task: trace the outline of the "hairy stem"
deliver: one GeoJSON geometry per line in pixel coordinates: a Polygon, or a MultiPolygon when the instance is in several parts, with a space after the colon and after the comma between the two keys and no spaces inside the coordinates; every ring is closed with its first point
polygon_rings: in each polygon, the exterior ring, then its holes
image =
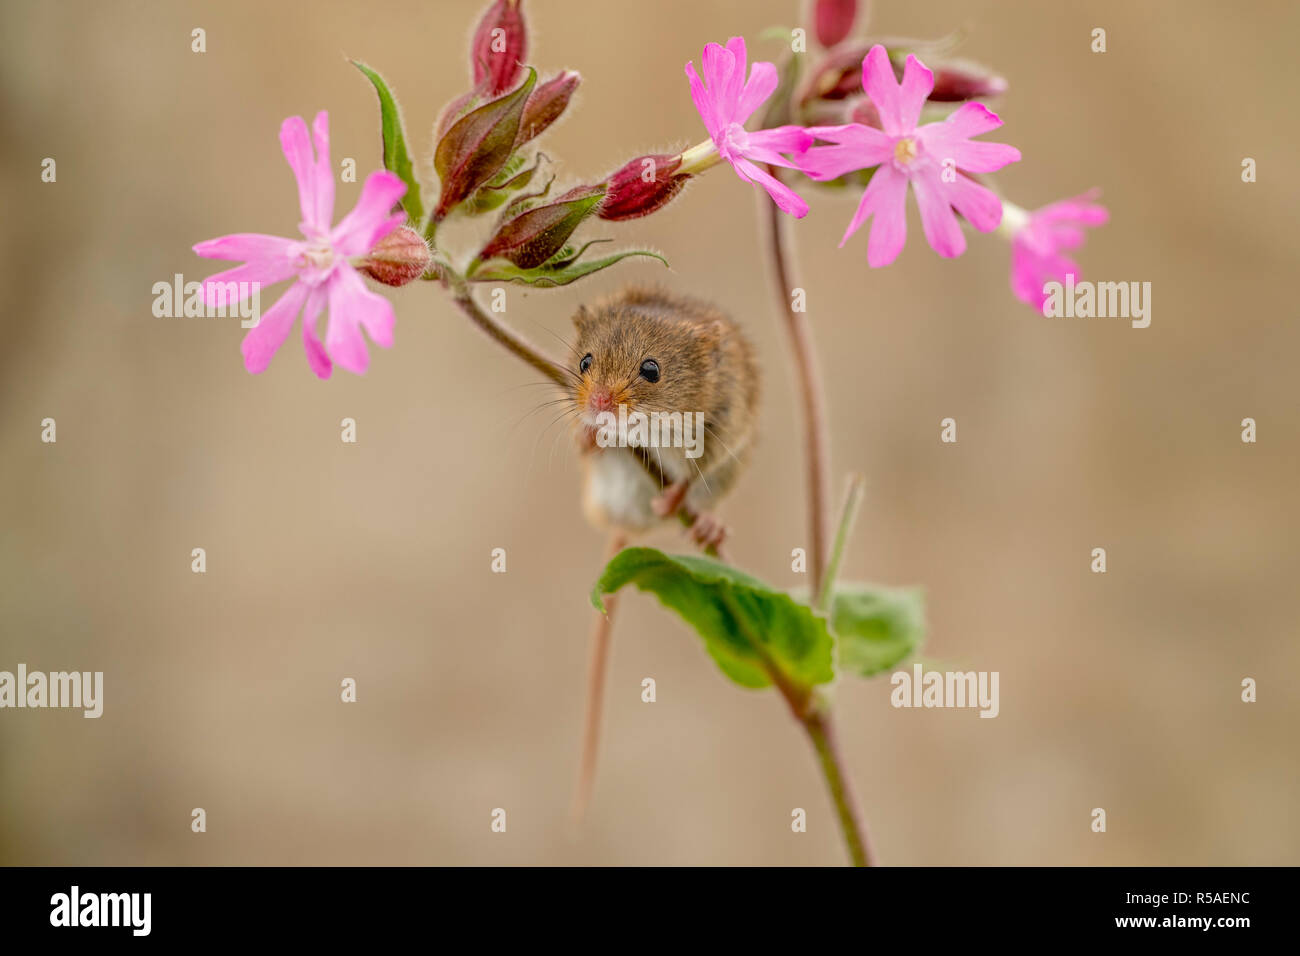
{"type": "Polygon", "coordinates": [[[562,366],[548,356],[523,336],[482,309],[474,299],[468,286],[462,285],[454,289],[454,299],[458,307],[480,328],[499,344],[566,390],[572,387],[568,374],[562,366]]]}
{"type": "MultiPolygon", "coordinates": [[[[758,198],[765,219],[775,304],[784,318],[793,354],[802,410],[808,487],[807,500],[810,560],[810,595],[820,594],[826,565],[829,528],[829,446],[824,395],[807,313],[793,309],[792,291],[800,286],[793,259],[788,218],[763,191],[757,190],[758,198]]],[[[782,171],[769,165],[768,170],[779,179],[782,171]]]]}

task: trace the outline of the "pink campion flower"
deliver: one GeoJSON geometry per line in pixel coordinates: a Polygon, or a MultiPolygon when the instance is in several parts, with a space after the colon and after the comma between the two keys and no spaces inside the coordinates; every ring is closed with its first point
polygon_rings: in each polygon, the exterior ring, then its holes
{"type": "Polygon", "coordinates": [[[310,368],[321,378],[329,378],[334,363],[357,374],[365,373],[370,359],[361,328],[381,347],[392,346],[394,315],[390,301],[366,288],[362,277],[348,260],[366,255],[378,242],[405,221],[405,213],[391,214],[392,207],[405,194],[406,184],[392,172],[376,171],[367,178],[356,206],[333,228],[334,182],[330,157],[327,112],[321,111],[313,122],[315,157],[305,121],[296,115],[285,120],[280,131],[281,148],[296,178],[300,200],[302,240],[250,233],[229,235],[199,243],[192,248],[201,257],[229,260],[245,260],[244,264],[209,277],[202,283],[206,304],[215,306],[226,292],[226,283],[258,283],[263,288],[290,278],[297,280],[248,332],[240,345],[246,368],[254,374],[264,371],[288,334],[300,310],[303,315],[303,340],[310,368]],[[317,319],[328,305],[328,324],[323,344],[316,329],[317,319]]]}
{"type": "Polygon", "coordinates": [[[783,211],[800,218],[807,214],[808,206],[796,193],[757,164],[761,163],[797,169],[798,164],[784,158],[783,153],[802,154],[812,143],[812,137],[799,126],[785,126],[750,132],[743,125],[778,87],[778,72],[771,62],[755,62],[746,80],[747,52],[743,37],[732,37],[725,48],[713,42],[706,46],[702,54],[703,83],[696,72],[693,61],[687,63],[685,69],[694,103],[712,140],[683,153],[683,163],[678,172],[689,175],[713,165],[719,157],[728,162],[744,182],[760,184],[783,211]]]}
{"type": "Polygon", "coordinates": [[[1011,287],[1018,298],[1041,311],[1048,297],[1043,286],[1050,281],[1064,281],[1067,275],[1074,275],[1076,282],[1080,277],[1080,270],[1076,262],[1063,252],[1081,247],[1085,238],[1084,227],[1102,226],[1110,219],[1107,209],[1095,202],[1101,190],[1093,189],[1081,195],[1053,203],[1032,212],[1027,212],[1007,202],[1004,227],[1011,234],[1011,287]]]}
{"type": "Polygon", "coordinates": [[[868,242],[868,264],[873,267],[887,266],[897,258],[906,241],[905,201],[909,183],[914,193],[926,239],[934,250],[944,258],[962,255],[967,244],[953,209],[983,233],[995,229],[1001,221],[1002,203],[992,191],[959,172],[989,173],[1021,158],[1018,149],[1008,145],[975,141],[971,138],[1001,126],[1000,118],[980,103],[967,102],[942,121],[917,126],[923,105],[934,87],[933,73],[914,56],[908,55],[901,84],[897,82],[885,48],[878,44],[869,51],[862,64],[863,88],[878,112],[882,129],[856,124],[834,127],[810,127],[808,132],[832,145],[810,148],[803,159],[802,170],[815,180],[831,180],[852,171],[876,167],[840,246],[874,214],[868,242]]]}

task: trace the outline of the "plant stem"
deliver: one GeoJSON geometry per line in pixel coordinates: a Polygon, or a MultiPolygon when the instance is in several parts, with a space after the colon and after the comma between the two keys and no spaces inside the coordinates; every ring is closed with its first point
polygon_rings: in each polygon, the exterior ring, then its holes
{"type": "MultiPolygon", "coordinates": [[[[784,317],[793,353],[803,414],[804,437],[807,466],[810,567],[810,595],[820,594],[826,562],[829,521],[829,444],[824,396],[807,313],[793,309],[792,292],[800,286],[792,256],[788,218],[762,190],[757,190],[758,200],[767,220],[767,236],[776,304],[784,317]]],[[[780,180],[780,168],[768,166],[769,172],[780,180]]]]}
{"type": "Polygon", "coordinates": [[[829,612],[834,583],[837,578],[847,540],[855,521],[865,488],[865,480],[861,474],[854,474],[850,476],[843,506],[828,566],[814,607],[823,612],[829,612]]]}
{"type": "Polygon", "coordinates": [[[815,704],[802,718],[802,723],[817,752],[822,771],[838,815],[843,837],[853,865],[862,867],[874,865],[874,855],[866,828],[860,818],[849,777],[842,769],[842,762],[837,745],[830,713],[815,704]]]}
{"type": "Polygon", "coordinates": [[[561,387],[567,389],[571,386],[564,368],[521,335],[483,310],[474,299],[469,287],[462,283],[453,288],[454,299],[458,307],[477,325],[497,342],[561,387]]]}
{"type": "MultiPolygon", "coordinates": [[[[861,481],[851,482],[832,562],[828,568],[827,543],[829,533],[829,440],[825,402],[808,315],[793,309],[792,291],[800,286],[794,264],[788,218],[763,192],[759,191],[760,211],[766,217],[769,258],[777,309],[783,314],[792,349],[803,414],[808,492],[808,521],[810,541],[810,594],[822,609],[829,603],[831,588],[861,494],[861,481]]],[[[796,719],[803,725],[818,755],[819,762],[838,816],[845,844],[854,866],[872,866],[875,860],[835,740],[830,713],[822,701],[792,695],[778,683],[796,719]]],[[[779,181],[782,174],[778,167],[766,167],[779,181]]]]}

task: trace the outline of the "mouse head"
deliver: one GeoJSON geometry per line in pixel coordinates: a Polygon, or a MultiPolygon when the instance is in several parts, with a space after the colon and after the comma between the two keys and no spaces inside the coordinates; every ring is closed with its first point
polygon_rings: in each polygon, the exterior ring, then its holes
{"type": "Polygon", "coordinates": [[[581,306],[573,318],[578,334],[573,350],[571,369],[577,374],[572,395],[583,424],[592,426],[601,412],[617,413],[621,404],[629,411],[702,411],[723,330],[721,323],[699,323],[627,306],[593,311],[581,306]]]}

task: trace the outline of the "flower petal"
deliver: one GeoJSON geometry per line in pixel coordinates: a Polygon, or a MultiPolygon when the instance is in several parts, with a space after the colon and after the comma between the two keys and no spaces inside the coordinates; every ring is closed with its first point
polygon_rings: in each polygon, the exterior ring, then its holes
{"type": "Polygon", "coordinates": [[[331,242],[337,254],[348,256],[356,256],[368,253],[375,243],[405,221],[405,215],[390,212],[406,190],[406,184],[396,174],[386,171],[375,171],[367,177],[356,205],[334,228],[331,234],[331,242]]]}
{"type": "Polygon", "coordinates": [[[324,286],[316,286],[310,293],[303,311],[302,322],[303,342],[310,368],[320,379],[327,379],[331,376],[333,365],[320,338],[316,328],[317,320],[327,300],[327,293],[324,286]]]}
{"type": "Polygon", "coordinates": [[[340,367],[361,375],[368,369],[369,355],[360,329],[365,328],[375,343],[383,347],[391,347],[395,320],[391,303],[383,297],[367,289],[357,272],[347,265],[336,271],[328,283],[329,317],[325,346],[330,358],[340,367]]]}
{"type": "Polygon", "coordinates": [[[951,158],[957,167],[972,172],[993,172],[1021,158],[1019,150],[1006,144],[970,141],[970,137],[996,128],[1002,125],[998,116],[979,103],[967,102],[945,120],[920,127],[916,132],[928,151],[941,161],[951,158]]]}
{"type": "Polygon", "coordinates": [[[705,88],[696,71],[693,61],[686,63],[685,70],[694,104],[711,138],[716,140],[720,134],[721,125],[717,117],[717,112],[709,91],[705,88]]]}
{"type": "Polygon", "coordinates": [[[942,257],[951,258],[959,256],[965,251],[966,241],[959,223],[950,206],[950,200],[947,190],[952,184],[942,182],[938,169],[931,167],[929,169],[918,171],[911,180],[925,236],[932,249],[942,257]]]}
{"type": "Polygon", "coordinates": [[[290,287],[280,299],[260,317],[259,323],[248,331],[241,343],[241,349],[247,371],[253,374],[258,374],[266,369],[275,353],[284,341],[308,293],[308,287],[300,282],[290,287]]]}
{"type": "Polygon", "coordinates": [[[313,127],[316,155],[314,183],[315,187],[313,210],[314,214],[314,222],[319,228],[327,230],[333,221],[335,190],[333,171],[331,166],[328,111],[320,111],[314,119],[313,127]]]}
{"type": "Polygon", "coordinates": [[[761,61],[755,63],[739,97],[734,118],[735,122],[745,123],[752,115],[772,94],[779,84],[778,73],[774,63],[761,61]]]}
{"type": "Polygon", "coordinates": [[[730,121],[743,123],[745,118],[740,117],[739,111],[742,93],[746,84],[747,52],[743,37],[736,36],[729,39],[725,47],[732,56],[733,65],[723,90],[723,102],[729,105],[731,112],[730,121]]]}
{"type": "Polygon", "coordinates": [[[906,60],[898,100],[899,120],[902,128],[909,131],[916,128],[924,103],[934,88],[934,80],[933,73],[913,55],[909,54],[906,60]]]}
{"type": "Polygon", "coordinates": [[[906,135],[912,131],[912,127],[903,125],[902,96],[885,47],[878,44],[871,48],[862,63],[863,87],[879,114],[884,130],[892,136],[906,135]]]}
{"type": "Polygon", "coordinates": [[[962,175],[958,175],[953,183],[943,183],[946,199],[954,209],[970,222],[975,229],[981,232],[989,232],[1001,225],[1003,206],[998,196],[989,189],[962,175]]]}
{"type": "Polygon", "coordinates": [[[906,176],[891,165],[885,164],[878,167],[862,196],[859,206],[840,243],[841,248],[869,217],[875,215],[868,241],[868,264],[873,267],[886,266],[893,262],[901,251],[906,241],[906,224],[905,201],[908,181],[906,176]]]}
{"type": "Polygon", "coordinates": [[[802,157],[812,144],[813,138],[803,128],[795,126],[782,126],[750,133],[743,155],[751,160],[792,168],[798,168],[797,162],[788,160],[781,154],[792,153],[802,157]]]}
{"type": "Polygon", "coordinates": [[[808,205],[794,190],[751,162],[742,158],[732,164],[742,179],[762,186],[780,209],[796,218],[803,218],[808,212],[808,205]]]}
{"type": "Polygon", "coordinates": [[[704,49],[702,59],[704,80],[715,108],[715,114],[720,124],[724,126],[733,121],[735,110],[738,103],[738,98],[727,99],[728,85],[735,67],[735,58],[731,51],[715,43],[708,43],[704,49]]]}
{"type": "Polygon", "coordinates": [[[205,305],[216,306],[223,301],[229,304],[243,302],[258,286],[258,291],[294,276],[298,270],[295,260],[286,258],[256,260],[215,274],[203,280],[202,287],[205,305]]]}
{"type": "Polygon", "coordinates": [[[298,187],[303,227],[316,232],[328,231],[329,221],[320,222],[316,216],[317,174],[306,124],[302,117],[292,116],[283,121],[280,133],[280,139],[283,153],[295,176],[298,187]]]}
{"type": "Polygon", "coordinates": [[[229,235],[203,241],[193,246],[193,251],[201,257],[231,261],[246,261],[277,258],[295,255],[300,241],[271,235],[252,233],[243,233],[229,235]]]}
{"type": "Polygon", "coordinates": [[[889,136],[881,130],[859,124],[850,124],[836,127],[808,127],[805,131],[816,138],[835,144],[830,146],[814,146],[801,158],[800,169],[813,180],[823,181],[837,178],[845,173],[878,165],[893,154],[893,144],[889,136]]]}

